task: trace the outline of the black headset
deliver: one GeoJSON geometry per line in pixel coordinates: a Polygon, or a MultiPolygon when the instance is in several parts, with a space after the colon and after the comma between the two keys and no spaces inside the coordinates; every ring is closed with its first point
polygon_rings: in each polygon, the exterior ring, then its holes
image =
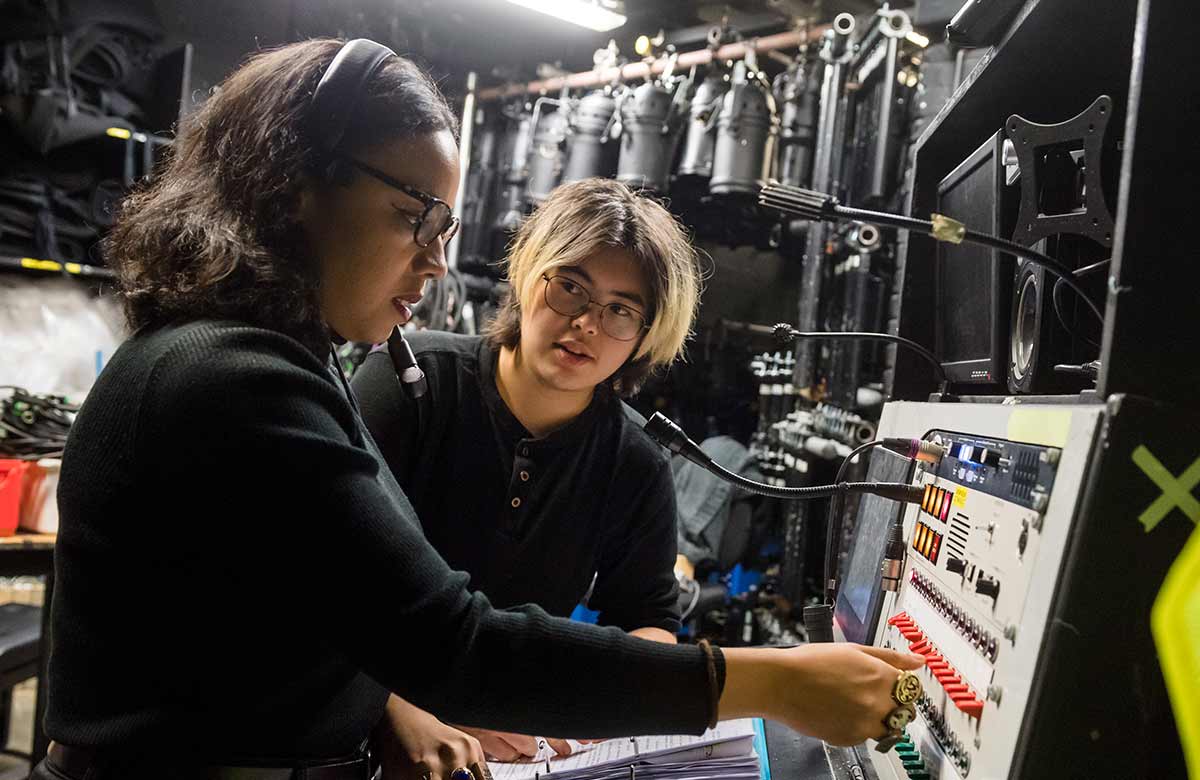
{"type": "Polygon", "coordinates": [[[314,137],[327,158],[325,175],[331,182],[346,183],[350,175],[348,167],[338,163],[336,152],[343,139],[361,95],[372,78],[389,58],[397,56],[389,47],[367,39],[354,39],[344,44],[326,69],[313,93],[309,122],[314,137]]]}
{"type": "MultiPolygon", "coordinates": [[[[367,39],[354,39],[344,44],[326,69],[314,91],[310,111],[310,124],[313,134],[328,159],[325,174],[331,182],[346,183],[351,174],[348,166],[339,165],[336,154],[361,95],[372,78],[389,58],[397,56],[389,47],[367,39]]],[[[401,387],[410,398],[417,399],[425,394],[427,387],[426,378],[400,328],[396,326],[388,339],[388,352],[401,387]]]]}

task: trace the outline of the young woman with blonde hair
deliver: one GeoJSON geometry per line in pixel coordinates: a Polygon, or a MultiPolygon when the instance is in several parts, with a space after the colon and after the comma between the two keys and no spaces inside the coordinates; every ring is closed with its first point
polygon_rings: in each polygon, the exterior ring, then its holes
{"type": "MultiPolygon", "coordinates": [[[[621,400],[682,354],[697,309],[701,283],[695,253],[679,223],[661,205],[610,179],[588,179],[559,187],[520,228],[507,259],[508,296],[484,337],[471,337],[426,331],[408,338],[430,385],[419,402],[402,393],[385,352],[368,357],[352,382],[366,422],[396,478],[414,504],[427,537],[452,566],[471,574],[471,587],[485,593],[498,607],[534,603],[563,618],[583,601],[599,613],[599,621],[645,638],[673,644],[679,625],[676,585],[672,570],[676,554],[676,508],[669,458],[641,429],[644,420],[621,400]]],[[[537,752],[534,737],[472,729],[490,755],[508,760],[537,752]]],[[[570,750],[562,740],[551,741],[558,751],[570,750]]]]}

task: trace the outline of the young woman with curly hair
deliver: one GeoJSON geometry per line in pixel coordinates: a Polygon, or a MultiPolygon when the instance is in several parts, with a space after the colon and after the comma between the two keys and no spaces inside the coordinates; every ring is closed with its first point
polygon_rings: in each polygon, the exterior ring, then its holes
{"type": "Polygon", "coordinates": [[[849,646],[762,650],[673,646],[552,617],[533,606],[497,611],[435,552],[362,421],[352,393],[331,357],[330,339],[378,342],[407,317],[425,282],[445,274],[444,246],[456,224],[435,202],[454,203],[458,176],[455,117],[430,80],[406,59],[390,55],[362,83],[345,135],[331,148],[312,107],[314,90],[344,44],[316,39],[258,54],[237,70],[181,128],[170,160],[157,179],[125,204],[107,250],[133,331],[94,385],[71,431],[62,466],[46,731],[54,742],[37,778],[362,778],[368,739],[375,733],[387,777],[445,778],[485,773],[478,741],[453,735],[429,740],[439,721],[556,736],[599,737],[651,732],[698,733],[717,719],[763,714],[838,744],[881,734],[899,670],[919,663],[905,654],[849,646]],[[393,716],[398,696],[432,714],[417,735],[393,716]]]}

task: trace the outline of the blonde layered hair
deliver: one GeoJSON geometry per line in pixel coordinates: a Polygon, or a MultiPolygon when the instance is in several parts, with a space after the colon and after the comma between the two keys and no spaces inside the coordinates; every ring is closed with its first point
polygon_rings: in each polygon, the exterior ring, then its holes
{"type": "Polygon", "coordinates": [[[606,381],[621,396],[632,396],[650,375],[680,357],[696,316],[701,287],[697,256],[682,226],[662,205],[611,179],[592,178],[558,186],[547,200],[522,224],[510,248],[506,262],[507,281],[512,285],[497,315],[485,331],[489,342],[494,348],[519,346],[522,307],[530,305],[539,292],[543,274],[552,276],[554,269],[579,265],[606,248],[616,248],[628,253],[643,274],[650,292],[646,315],[649,326],[628,362],[606,381]]]}

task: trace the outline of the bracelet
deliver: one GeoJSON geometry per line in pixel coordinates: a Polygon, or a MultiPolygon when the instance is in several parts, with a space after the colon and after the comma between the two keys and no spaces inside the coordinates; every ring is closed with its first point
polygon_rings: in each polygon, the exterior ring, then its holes
{"type": "Polygon", "coordinates": [[[717,725],[719,710],[719,694],[715,660],[713,648],[707,639],[701,639],[697,644],[705,654],[707,679],[709,692],[709,717],[708,728],[713,728],[717,725]]]}

